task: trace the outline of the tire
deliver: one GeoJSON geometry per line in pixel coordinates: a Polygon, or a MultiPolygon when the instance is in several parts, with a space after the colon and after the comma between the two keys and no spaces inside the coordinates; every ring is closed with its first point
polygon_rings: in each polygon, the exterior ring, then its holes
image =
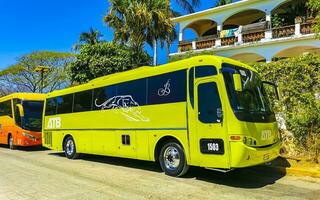
{"type": "Polygon", "coordinates": [[[65,139],[64,144],[64,148],[65,156],[69,159],[75,159],[79,158],[79,155],[76,150],[76,145],[74,141],[73,137],[69,136],[65,139]]]}
{"type": "Polygon", "coordinates": [[[162,169],[165,173],[167,175],[175,177],[180,177],[184,175],[185,175],[189,168],[186,161],[186,157],[184,151],[184,150],[181,146],[181,145],[175,142],[169,142],[164,145],[161,149],[159,156],[159,162],[162,169]]]}
{"type": "Polygon", "coordinates": [[[12,135],[10,134],[8,138],[8,148],[12,150],[15,150],[16,148],[15,144],[14,146],[14,141],[12,135]]]}

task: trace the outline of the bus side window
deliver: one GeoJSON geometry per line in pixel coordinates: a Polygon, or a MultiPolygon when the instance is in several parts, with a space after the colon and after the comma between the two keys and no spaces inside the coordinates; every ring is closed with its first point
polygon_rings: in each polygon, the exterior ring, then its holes
{"type": "Polygon", "coordinates": [[[208,83],[206,83],[198,85],[198,116],[199,120],[203,123],[220,123],[220,120],[221,116],[218,117],[218,113],[221,113],[222,108],[218,90],[216,83],[212,82],[208,83]]]}
{"type": "Polygon", "coordinates": [[[73,102],[73,94],[68,94],[68,95],[57,97],[57,114],[65,114],[70,113],[72,112],[73,102]]]}
{"type": "Polygon", "coordinates": [[[8,116],[12,118],[13,116],[12,111],[12,107],[11,100],[7,101],[0,103],[0,116],[8,116]]]}
{"type": "Polygon", "coordinates": [[[55,115],[56,115],[56,108],[57,104],[56,102],[56,98],[49,98],[51,99],[47,99],[46,103],[46,107],[45,114],[46,116],[55,115]]]}
{"type": "Polygon", "coordinates": [[[196,67],[195,73],[195,77],[197,78],[201,78],[211,76],[217,75],[217,70],[215,66],[200,66],[196,67]]]}
{"type": "Polygon", "coordinates": [[[189,75],[189,94],[190,102],[192,106],[193,109],[194,107],[194,68],[192,68],[191,70],[190,68],[189,75]]]}
{"type": "Polygon", "coordinates": [[[89,90],[85,91],[82,91],[74,94],[74,99],[73,112],[81,112],[90,111],[92,110],[92,106],[93,90],[89,90]]]}

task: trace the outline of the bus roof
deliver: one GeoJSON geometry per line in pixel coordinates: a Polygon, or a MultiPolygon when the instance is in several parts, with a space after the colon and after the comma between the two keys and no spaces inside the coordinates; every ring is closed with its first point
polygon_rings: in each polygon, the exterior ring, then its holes
{"type": "Polygon", "coordinates": [[[170,63],[162,65],[155,67],[149,66],[145,66],[123,72],[119,72],[114,74],[108,75],[94,79],[89,82],[88,83],[72,87],[61,90],[57,90],[47,94],[47,98],[59,96],[71,93],[78,92],[90,89],[105,86],[106,80],[111,84],[115,84],[123,81],[124,80],[128,81],[161,74],[172,71],[186,69],[190,68],[194,66],[201,66],[200,60],[211,60],[215,63],[220,63],[217,67],[219,71],[221,67],[221,63],[227,62],[228,63],[252,70],[252,71],[256,71],[250,66],[235,60],[223,57],[210,55],[206,55],[202,56],[197,56],[175,62],[170,63]]]}
{"type": "Polygon", "coordinates": [[[0,98],[0,102],[6,101],[11,99],[15,99],[30,100],[40,101],[45,99],[46,95],[45,94],[33,93],[13,93],[11,94],[0,98]]]}

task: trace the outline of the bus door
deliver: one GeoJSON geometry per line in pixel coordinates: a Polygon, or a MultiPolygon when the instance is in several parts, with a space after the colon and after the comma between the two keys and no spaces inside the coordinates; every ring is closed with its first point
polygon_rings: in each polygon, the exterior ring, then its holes
{"type": "Polygon", "coordinates": [[[219,91],[221,91],[221,87],[217,78],[207,78],[205,79],[200,79],[195,85],[195,111],[196,129],[198,148],[199,162],[200,166],[206,167],[219,168],[227,168],[229,164],[229,160],[226,153],[227,141],[227,134],[226,123],[224,122],[223,109],[224,108],[221,96],[219,91]]]}

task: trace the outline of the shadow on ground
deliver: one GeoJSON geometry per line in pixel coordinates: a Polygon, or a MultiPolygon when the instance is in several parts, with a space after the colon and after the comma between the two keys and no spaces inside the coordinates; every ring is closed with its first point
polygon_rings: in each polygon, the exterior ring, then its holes
{"type": "MultiPolygon", "coordinates": [[[[225,185],[231,187],[251,189],[260,188],[270,185],[274,184],[278,180],[285,176],[285,172],[278,172],[267,166],[263,165],[259,166],[234,170],[227,173],[219,172],[211,170],[198,167],[191,167],[188,173],[182,178],[189,179],[196,179],[200,181],[203,181],[216,184],[225,185]]],[[[88,155],[84,154],[86,155],[82,155],[80,159],[87,161],[119,166],[138,169],[151,171],[155,172],[162,173],[160,166],[156,163],[152,162],[121,158],[93,155],[88,155]]],[[[49,153],[49,155],[61,157],[65,157],[63,153],[49,153]]]]}

